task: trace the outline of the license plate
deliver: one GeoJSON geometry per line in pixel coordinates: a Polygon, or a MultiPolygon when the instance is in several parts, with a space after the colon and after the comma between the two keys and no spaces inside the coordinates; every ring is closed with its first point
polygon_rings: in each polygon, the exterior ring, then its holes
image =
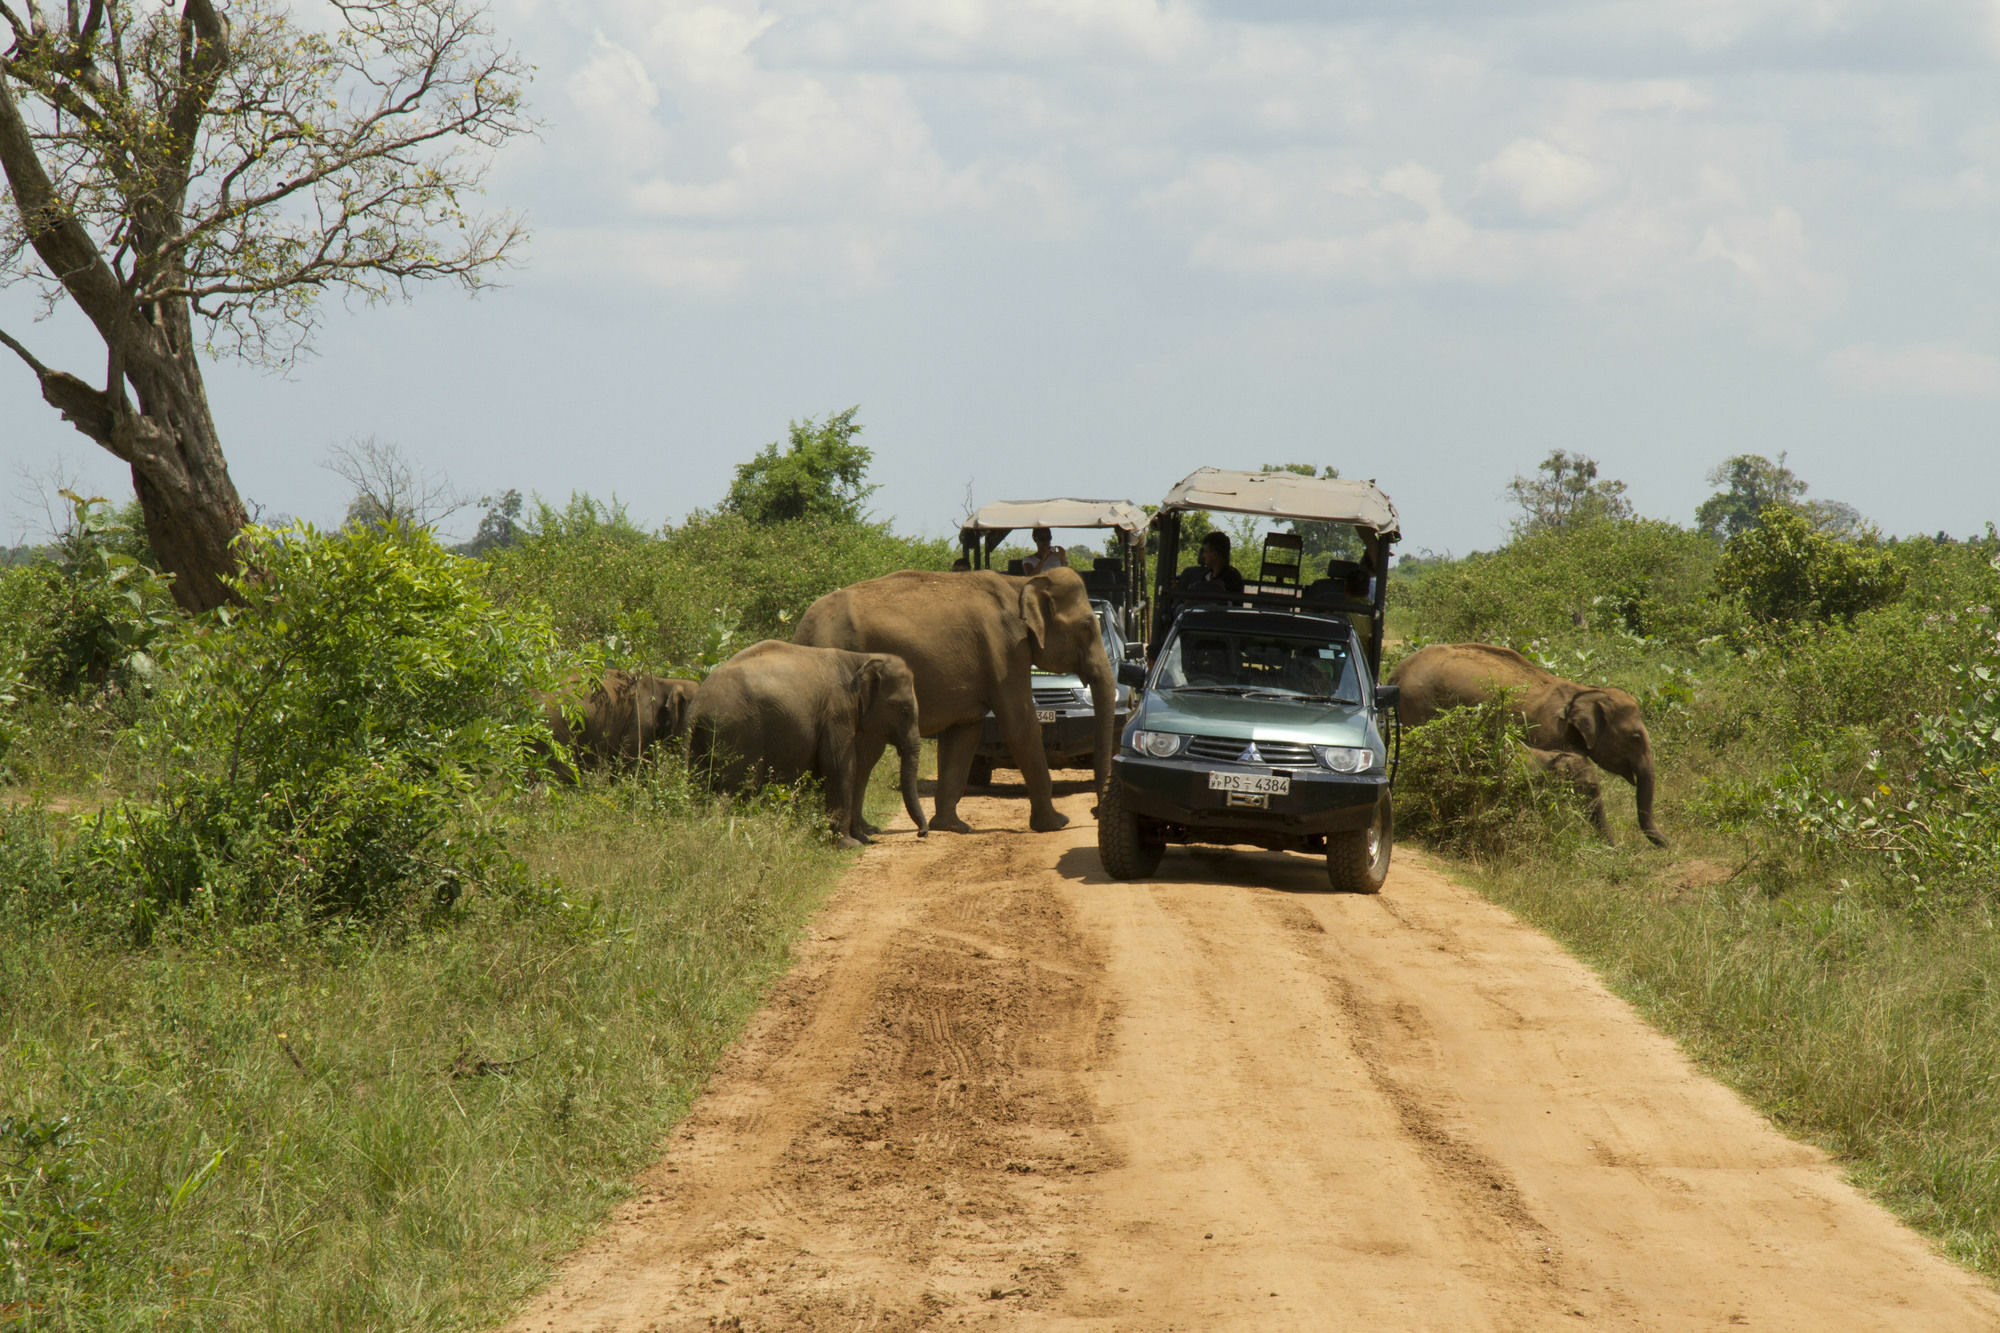
{"type": "Polygon", "coordinates": [[[1213,791],[1270,795],[1283,795],[1289,792],[1289,777],[1281,775],[1264,775],[1220,772],[1211,772],[1208,776],[1208,788],[1213,791]]]}
{"type": "Polygon", "coordinates": [[[1037,709],[1036,714],[1038,723],[1045,724],[1053,723],[1057,720],[1058,714],[1054,709],[1037,709]]]}

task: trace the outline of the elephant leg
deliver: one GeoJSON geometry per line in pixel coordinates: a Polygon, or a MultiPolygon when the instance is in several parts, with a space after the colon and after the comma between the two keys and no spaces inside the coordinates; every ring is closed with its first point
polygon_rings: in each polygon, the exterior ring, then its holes
{"type": "Polygon", "coordinates": [[[976,750],[982,723],[976,721],[948,727],[938,736],[938,777],[931,829],[963,833],[971,832],[971,826],[957,815],[956,807],[964,792],[972,759],[976,750]]]}
{"type": "Polygon", "coordinates": [[[817,751],[816,760],[830,823],[842,847],[859,847],[867,840],[853,822],[856,798],[853,746],[838,737],[823,737],[817,751]]]}
{"type": "Polygon", "coordinates": [[[1016,767],[1022,774],[1031,805],[1030,828],[1038,832],[1054,831],[1068,825],[1068,817],[1057,811],[1053,805],[1050,776],[1040,728],[1032,710],[1011,709],[996,711],[1016,767]]]}
{"type": "Polygon", "coordinates": [[[885,747],[885,741],[879,737],[857,733],[853,746],[851,793],[848,818],[849,831],[864,842],[882,830],[866,821],[863,808],[870,779],[885,747]]]}

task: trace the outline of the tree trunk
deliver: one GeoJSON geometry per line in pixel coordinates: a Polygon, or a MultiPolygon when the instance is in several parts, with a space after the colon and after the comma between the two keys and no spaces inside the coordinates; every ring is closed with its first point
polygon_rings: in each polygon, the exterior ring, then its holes
{"type": "MultiPolygon", "coordinates": [[[[237,568],[229,544],[247,521],[246,510],[231,479],[208,405],[199,367],[192,350],[160,356],[156,345],[135,360],[147,368],[114,378],[113,392],[98,391],[74,376],[34,364],[45,399],[84,434],[129,465],[150,545],[163,570],[173,575],[172,590],[178,604],[189,612],[207,611],[231,599],[223,578],[237,568]],[[136,409],[122,391],[128,378],[140,397],[136,409]]],[[[113,353],[114,376],[121,358],[113,353]]]]}
{"type": "MultiPolygon", "coordinates": [[[[184,297],[142,304],[112,267],[51,180],[5,76],[0,76],[0,163],[27,238],[48,273],[54,275],[95,328],[109,354],[103,389],[40,363],[17,341],[0,332],[0,339],[36,373],[44,399],[85,435],[129,465],[151,545],[164,570],[172,574],[175,600],[188,611],[210,610],[230,597],[221,578],[235,567],[228,545],[247,518],[228,472],[204,390],[190,305],[184,297]]],[[[164,182],[168,190],[133,217],[134,279],[174,275],[148,271],[177,262],[159,240],[177,233],[187,162],[178,159],[164,182]]],[[[204,38],[202,77],[211,76],[227,40],[217,17],[206,3],[189,8],[204,38]]],[[[193,128],[186,126],[184,152],[192,152],[193,128]]]]}

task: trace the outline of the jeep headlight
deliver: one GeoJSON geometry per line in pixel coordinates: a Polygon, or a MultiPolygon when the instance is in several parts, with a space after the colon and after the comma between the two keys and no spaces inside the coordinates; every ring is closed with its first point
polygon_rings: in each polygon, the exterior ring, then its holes
{"type": "Polygon", "coordinates": [[[1375,766],[1376,759],[1375,752],[1369,747],[1317,746],[1312,747],[1320,763],[1325,767],[1339,773],[1357,774],[1365,772],[1375,766]]]}
{"type": "Polygon", "coordinates": [[[1139,753],[1153,757],[1162,758],[1170,757],[1180,752],[1188,738],[1182,733],[1138,730],[1133,733],[1131,739],[1132,747],[1139,753]]]}

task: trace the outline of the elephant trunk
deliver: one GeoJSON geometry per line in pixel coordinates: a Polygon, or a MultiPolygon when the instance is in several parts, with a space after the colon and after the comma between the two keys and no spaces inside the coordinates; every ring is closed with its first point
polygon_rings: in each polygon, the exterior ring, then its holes
{"type": "Polygon", "coordinates": [[[1654,817],[1655,774],[1652,763],[1648,760],[1637,766],[1634,778],[1636,793],[1636,804],[1638,823],[1645,836],[1656,845],[1666,847],[1667,841],[1656,825],[1654,817]]]}
{"type": "Polygon", "coordinates": [[[1081,674],[1090,691],[1093,708],[1095,746],[1094,751],[1094,791],[1101,795],[1105,790],[1118,740],[1116,720],[1116,694],[1115,677],[1107,655],[1100,652],[1090,661],[1085,663],[1081,674]]]}
{"type": "Polygon", "coordinates": [[[921,747],[913,733],[904,745],[899,746],[900,765],[899,788],[906,811],[916,826],[918,837],[928,837],[928,820],[919,796],[918,787],[921,747]]]}

